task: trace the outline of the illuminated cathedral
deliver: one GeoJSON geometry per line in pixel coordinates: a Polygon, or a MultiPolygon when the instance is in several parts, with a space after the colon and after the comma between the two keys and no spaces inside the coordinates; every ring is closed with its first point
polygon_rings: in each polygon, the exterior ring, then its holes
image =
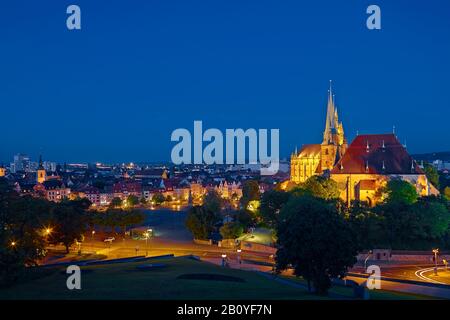
{"type": "Polygon", "coordinates": [[[343,156],[348,146],[344,133],[343,124],[339,121],[337,108],[335,104],[335,98],[333,94],[330,81],[330,88],[328,92],[327,114],[326,115],[325,129],[323,133],[323,140],[321,144],[307,144],[303,145],[300,151],[295,151],[291,156],[291,160],[290,164],[291,170],[291,182],[300,183],[305,181],[310,177],[314,175],[319,175],[331,171],[335,165],[343,156]]]}
{"type": "Polygon", "coordinates": [[[309,144],[303,145],[300,151],[296,151],[291,155],[290,174],[290,180],[283,184],[281,188],[285,189],[291,184],[298,184],[304,182],[309,178],[315,175],[327,176],[337,182],[340,194],[340,198],[348,204],[355,200],[365,201],[371,206],[383,200],[380,191],[390,179],[400,179],[409,182],[416,187],[417,193],[422,196],[436,195],[440,192],[429,182],[423,170],[408,153],[405,145],[401,144],[394,132],[387,134],[375,134],[357,135],[353,142],[348,146],[344,133],[343,124],[339,122],[337,109],[335,105],[335,100],[330,84],[328,95],[327,112],[322,144],[309,144]]]}

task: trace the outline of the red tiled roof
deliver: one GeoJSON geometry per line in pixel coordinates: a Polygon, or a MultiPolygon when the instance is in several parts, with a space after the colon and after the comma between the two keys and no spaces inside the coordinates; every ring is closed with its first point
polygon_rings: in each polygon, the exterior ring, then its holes
{"type": "Polygon", "coordinates": [[[424,173],[413,160],[404,147],[398,140],[394,134],[375,134],[371,135],[360,135],[355,138],[347,150],[342,158],[331,171],[332,174],[356,174],[360,173],[379,174],[422,174],[424,173]]]}

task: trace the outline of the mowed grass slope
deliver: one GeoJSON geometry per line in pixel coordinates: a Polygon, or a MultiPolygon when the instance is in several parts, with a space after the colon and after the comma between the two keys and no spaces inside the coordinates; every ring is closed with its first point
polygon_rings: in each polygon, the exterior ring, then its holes
{"type": "Polygon", "coordinates": [[[0,299],[156,299],[293,299],[317,299],[318,297],[310,294],[304,290],[284,285],[263,277],[254,272],[223,268],[212,264],[181,257],[155,261],[167,265],[163,268],[156,268],[152,270],[137,270],[137,266],[152,263],[148,261],[142,262],[122,263],[81,267],[82,273],[81,290],[68,290],[66,286],[67,275],[64,267],[55,268],[41,278],[21,283],[9,288],[0,290],[0,299]],[[180,275],[199,274],[223,275],[239,278],[244,282],[229,281],[207,280],[177,279],[180,275]]]}
{"type": "MultiPolygon", "coordinates": [[[[232,299],[236,300],[249,299],[311,299],[315,300],[328,298],[310,294],[304,289],[295,287],[269,279],[260,275],[255,272],[224,268],[208,263],[182,257],[149,261],[89,266],[82,266],[81,290],[68,290],[66,286],[67,275],[64,267],[28,270],[28,280],[24,280],[12,287],[0,290],[0,299],[52,299],[109,299],[118,299],[122,300],[131,299],[148,299],[171,300],[184,299],[199,300],[232,299]],[[151,263],[164,264],[165,267],[139,271],[138,266],[147,265],[151,263]],[[219,279],[224,276],[233,277],[241,281],[227,281],[216,279],[217,274],[219,279]],[[204,279],[181,279],[178,277],[190,277],[194,274],[199,275],[204,279]]],[[[383,295],[380,291],[377,295],[377,299],[393,299],[391,295],[383,295]]],[[[351,298],[350,290],[343,288],[346,292],[332,291],[351,298]]],[[[407,298],[415,298],[411,296],[407,298]]]]}

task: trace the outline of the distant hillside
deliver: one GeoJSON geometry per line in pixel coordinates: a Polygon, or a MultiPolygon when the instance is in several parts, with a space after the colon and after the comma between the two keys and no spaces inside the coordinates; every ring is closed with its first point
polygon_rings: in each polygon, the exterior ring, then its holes
{"type": "Polygon", "coordinates": [[[447,162],[450,162],[450,151],[445,151],[447,152],[436,152],[432,153],[416,154],[412,155],[413,158],[417,161],[431,161],[439,159],[447,162]]]}

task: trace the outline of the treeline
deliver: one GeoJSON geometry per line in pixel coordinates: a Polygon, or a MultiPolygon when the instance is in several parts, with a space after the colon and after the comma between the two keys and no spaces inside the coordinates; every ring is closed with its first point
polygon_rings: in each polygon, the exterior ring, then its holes
{"type": "Polygon", "coordinates": [[[15,192],[4,178],[0,178],[0,286],[8,285],[16,281],[25,267],[36,265],[46,254],[46,245],[51,244],[64,245],[68,254],[71,246],[77,242],[83,242],[84,234],[95,226],[102,226],[113,230],[117,227],[121,227],[124,232],[126,227],[135,224],[140,224],[144,219],[143,213],[132,210],[109,209],[105,212],[88,211],[91,204],[87,199],[65,200],[59,203],[55,203],[42,199],[29,196],[21,196],[15,192]]]}
{"type": "Polygon", "coordinates": [[[317,176],[311,178],[298,187],[288,192],[274,190],[264,193],[262,197],[260,213],[263,220],[276,230],[277,238],[276,270],[280,272],[288,268],[293,268],[295,275],[304,277],[317,293],[326,294],[330,286],[332,278],[345,276],[347,270],[355,264],[357,253],[364,249],[382,248],[403,249],[421,249],[430,250],[435,247],[450,248],[449,235],[450,214],[448,200],[444,197],[418,197],[415,187],[408,182],[392,179],[380,193],[384,201],[372,208],[365,202],[354,201],[349,207],[339,199],[337,184],[332,180],[317,176]]]}
{"type": "Polygon", "coordinates": [[[191,207],[188,211],[185,225],[192,233],[195,239],[205,240],[210,239],[213,233],[219,232],[223,239],[233,239],[237,238],[250,228],[258,225],[261,221],[258,213],[260,194],[258,183],[252,179],[243,183],[243,194],[240,201],[238,210],[234,208],[235,196],[230,199],[222,199],[214,190],[210,190],[203,198],[203,205],[191,207]]]}
{"type": "Polygon", "coordinates": [[[403,180],[392,180],[388,182],[386,187],[380,191],[384,200],[372,208],[365,202],[353,201],[349,207],[338,198],[339,193],[336,183],[332,180],[316,176],[307,180],[304,184],[288,192],[272,190],[262,194],[260,214],[263,220],[273,228],[277,229],[281,210],[292,197],[312,196],[322,200],[335,207],[338,212],[353,231],[360,249],[387,248],[402,250],[428,250],[433,247],[439,246],[443,249],[450,249],[450,233],[449,226],[450,222],[449,203],[445,197],[441,196],[419,197],[414,186],[403,180]]]}
{"type": "Polygon", "coordinates": [[[126,210],[114,208],[110,208],[103,212],[94,211],[90,213],[90,222],[91,228],[97,226],[101,227],[106,231],[116,232],[119,227],[124,234],[128,226],[139,225],[143,223],[145,219],[145,215],[142,211],[138,210],[126,210]]]}

